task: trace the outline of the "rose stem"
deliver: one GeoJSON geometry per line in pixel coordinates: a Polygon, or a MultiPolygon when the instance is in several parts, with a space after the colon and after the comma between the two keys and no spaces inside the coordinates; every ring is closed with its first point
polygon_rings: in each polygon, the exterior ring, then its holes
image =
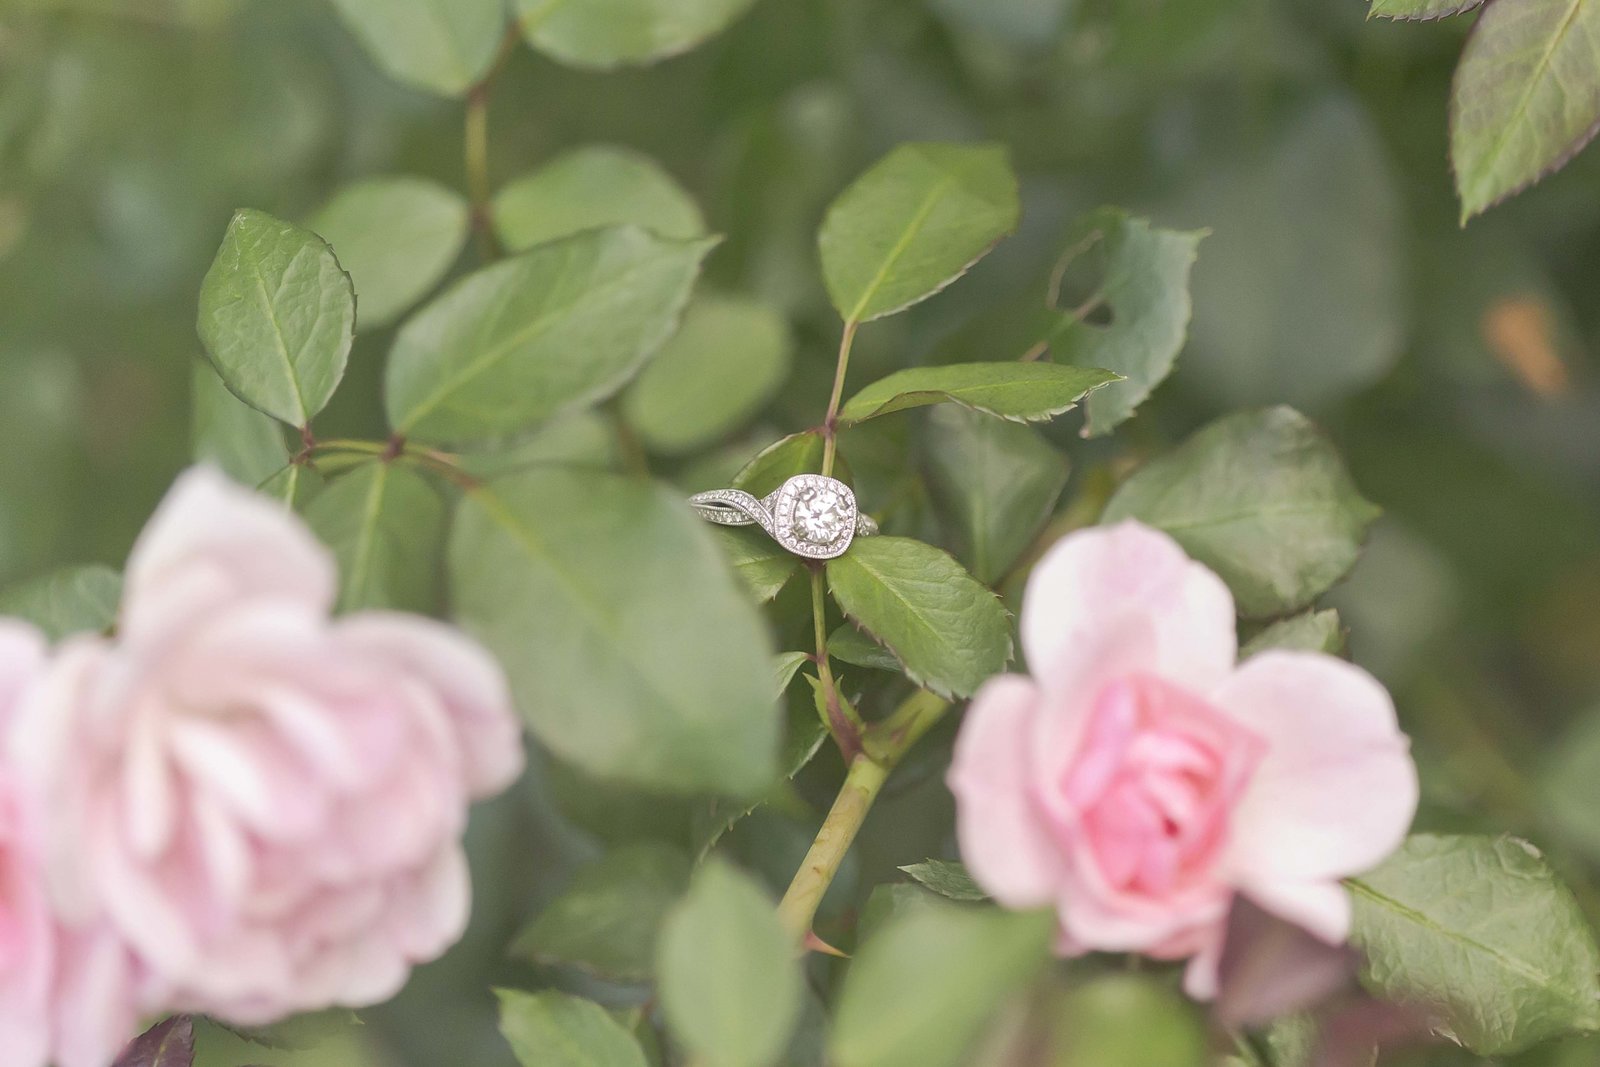
{"type": "Polygon", "coordinates": [[[847,320],[844,325],[828,410],[821,428],[824,439],[824,451],[821,473],[826,476],[832,476],[836,454],[837,421],[850,357],[854,339],[859,323],[854,320],[847,320]]]}
{"type": "Polygon", "coordinates": [[[921,690],[908,697],[888,718],[867,728],[863,750],[850,764],[846,779],[802,864],[779,905],[779,917],[797,945],[804,942],[821,901],[888,776],[910,748],[940,719],[950,706],[949,700],[921,690]]]}

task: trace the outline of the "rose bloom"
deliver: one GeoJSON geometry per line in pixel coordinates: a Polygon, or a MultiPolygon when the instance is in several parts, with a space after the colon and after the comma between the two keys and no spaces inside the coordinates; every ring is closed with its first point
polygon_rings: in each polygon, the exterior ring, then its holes
{"type": "Polygon", "coordinates": [[[461,936],[469,910],[468,876],[460,841],[470,800],[501,790],[521,771],[523,753],[503,674],[487,652],[448,626],[414,616],[365,612],[330,621],[337,580],[332,556],[291,513],[201,467],[180,478],[137,542],[129,560],[118,637],[70,639],[18,718],[15,745],[44,797],[51,895],[68,922],[108,922],[169,991],[163,1009],[207,1012],[241,1025],[257,1025],[300,1011],[375,1003],[398,992],[412,964],[434,958],[461,936]]]}
{"type": "MultiPolygon", "coordinates": [[[[49,903],[43,871],[39,801],[0,745],[0,1062],[9,1067],[43,1067],[52,1061],[63,1067],[104,1067],[134,1034],[149,990],[125,945],[103,923],[76,930],[59,923],[49,903]]],[[[0,736],[8,735],[17,707],[45,669],[46,650],[42,636],[30,626],[11,619],[0,619],[0,736]]]]}
{"type": "Polygon", "coordinates": [[[1033,676],[1000,675],[981,688],[965,717],[948,780],[957,800],[959,848],[975,879],[1003,906],[1055,908],[1061,952],[1123,951],[1190,961],[1185,988],[1199,999],[1214,996],[1227,914],[1237,893],[1332,944],[1348,938],[1352,903],[1339,880],[1372,868],[1401,843],[1418,803],[1415,769],[1387,691],[1366,672],[1336,657],[1310,652],[1266,651],[1236,665],[1235,609],[1226,585],[1161,532],[1127,522],[1068,535],[1043,558],[1028,581],[1020,621],[1021,639],[1033,676]]]}

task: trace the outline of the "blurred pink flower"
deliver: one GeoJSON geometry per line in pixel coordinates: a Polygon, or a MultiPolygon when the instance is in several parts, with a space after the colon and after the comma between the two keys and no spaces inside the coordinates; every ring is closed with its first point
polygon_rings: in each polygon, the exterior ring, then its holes
{"type": "MultiPolygon", "coordinates": [[[[23,776],[7,761],[0,761],[0,1062],[9,1067],[42,1067],[51,1061],[63,1067],[104,1067],[135,1033],[143,1006],[141,977],[125,945],[102,924],[75,930],[58,923],[44,886],[38,804],[23,776]]],[[[20,706],[46,667],[46,649],[42,636],[24,623],[0,618],[0,734],[8,731],[20,706]]]]}
{"type": "Polygon", "coordinates": [[[1185,986],[1196,997],[1212,997],[1229,909],[1236,893],[1332,944],[1348,938],[1352,905],[1339,879],[1370,869],[1401,843],[1418,802],[1415,769],[1387,691],[1366,672],[1332,655],[1268,650],[1236,666],[1235,611],[1226,586],[1163,533],[1129,522],[1068,535],[1039,562],[1026,586],[1020,637],[1034,677],[1007,675],[992,680],[975,696],[960,735],[948,781],[957,799],[960,849],[976,880],[1003,905],[1056,908],[1062,952],[1131,951],[1166,959],[1191,958],[1185,986]]]}
{"type": "Polygon", "coordinates": [[[523,766],[520,734],[501,669],[484,650],[449,626],[407,615],[365,612],[330,621],[336,580],[333,558],[292,514],[200,467],[182,476],[151,520],[129,559],[118,638],[78,637],[67,642],[16,726],[16,747],[40,782],[48,814],[45,837],[53,900],[69,922],[105,920],[134,947],[141,962],[170,990],[166,1009],[207,1012],[244,1025],[261,1024],[294,1012],[378,1002],[398,992],[413,964],[434,958],[461,936],[469,910],[469,881],[460,842],[469,801],[504,789],[523,766]]]}

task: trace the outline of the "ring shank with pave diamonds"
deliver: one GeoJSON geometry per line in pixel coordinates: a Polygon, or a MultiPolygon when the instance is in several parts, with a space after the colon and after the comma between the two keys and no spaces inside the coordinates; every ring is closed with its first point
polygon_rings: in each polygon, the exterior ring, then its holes
{"type": "Polygon", "coordinates": [[[723,525],[759,525],[783,547],[794,554],[813,559],[832,559],[844,553],[855,537],[877,534],[876,522],[859,512],[852,489],[836,479],[818,474],[802,474],[789,478],[780,488],[762,499],[739,489],[723,489],[699,493],[690,498],[690,504],[701,518],[723,525]]]}

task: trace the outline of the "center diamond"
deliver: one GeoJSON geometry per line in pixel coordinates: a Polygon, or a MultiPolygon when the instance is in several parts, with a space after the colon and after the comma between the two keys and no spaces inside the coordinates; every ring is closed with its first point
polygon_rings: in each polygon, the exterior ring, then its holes
{"type": "Polygon", "coordinates": [[[772,526],[769,532],[786,549],[805,558],[820,560],[836,558],[847,550],[857,531],[858,507],[852,490],[844,483],[825,475],[805,473],[793,476],[768,497],[772,526]]]}
{"type": "Polygon", "coordinates": [[[813,544],[824,545],[833,543],[843,533],[850,518],[850,509],[842,494],[837,490],[828,486],[812,485],[800,489],[795,499],[792,528],[796,537],[813,544]]]}

